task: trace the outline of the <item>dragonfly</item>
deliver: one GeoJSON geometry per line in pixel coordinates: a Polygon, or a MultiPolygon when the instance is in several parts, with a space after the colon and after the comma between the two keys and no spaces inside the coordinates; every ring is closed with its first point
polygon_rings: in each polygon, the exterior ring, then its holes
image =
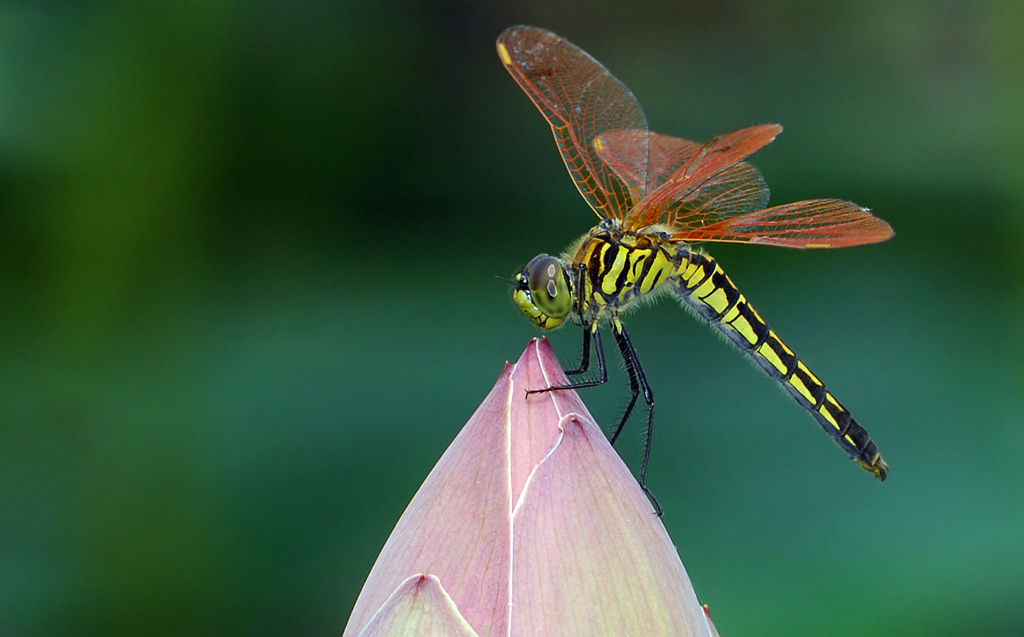
{"type": "Polygon", "coordinates": [[[580,194],[598,216],[599,222],[558,257],[543,253],[533,258],[514,276],[513,301],[536,326],[549,331],[569,321],[582,327],[583,341],[579,366],[566,372],[573,377],[589,371],[592,349],[599,365],[596,379],[533,390],[529,393],[592,387],[608,382],[607,366],[601,342],[601,326],[607,324],[621,352],[632,395],[610,441],[615,444],[642,394],[648,410],[646,437],[638,482],[657,510],[661,510],[646,484],[655,416],[655,399],[634,344],[623,324],[622,315],[646,299],[668,295],[721,332],[783,386],[856,463],[883,481],[889,470],[871,436],[759,314],[714,258],[698,248],[702,243],[733,242],[806,249],[840,248],[882,242],[894,236],[893,228],[861,205],[838,199],[814,199],[768,207],[769,189],[760,172],[745,160],[782,133],[778,124],[760,124],[717,136],[703,144],[650,131],[644,112],[634,94],[593,57],[567,40],[545,29],[518,25],[505,30],[496,41],[499,60],[549,123],[560,155],[580,194]]]}

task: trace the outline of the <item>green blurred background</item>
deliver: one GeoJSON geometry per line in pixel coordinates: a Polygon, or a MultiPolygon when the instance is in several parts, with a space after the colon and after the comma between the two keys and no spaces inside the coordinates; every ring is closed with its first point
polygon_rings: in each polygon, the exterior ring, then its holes
{"type": "MultiPolygon", "coordinates": [[[[816,3],[798,0],[601,2],[343,1],[48,1],[0,3],[0,631],[3,635],[232,634],[339,634],[379,549],[420,482],[502,371],[537,333],[509,302],[507,277],[538,251],[558,252],[595,221],[567,177],[544,121],[496,60],[493,40],[506,25],[531,22],[557,31],[592,53],[634,90],[656,131],[698,140],[758,122],[781,122],[788,131],[753,160],[773,187],[773,202],[834,195],[866,204],[897,228],[894,242],[852,250],[807,252],[725,245],[712,250],[761,312],[870,430],[893,468],[884,486],[856,468],[788,397],[721,340],[669,302],[636,315],[628,323],[659,401],[659,425],[649,478],[692,579],[724,635],[1019,635],[1024,633],[1024,319],[1024,4],[990,1],[816,3]]],[[[629,392],[620,365],[608,385],[583,395],[605,428],[616,420],[629,392]]],[[[567,329],[550,336],[564,362],[575,363],[579,334],[567,329]]],[[[642,447],[641,427],[635,422],[618,447],[634,469],[642,447]]]]}

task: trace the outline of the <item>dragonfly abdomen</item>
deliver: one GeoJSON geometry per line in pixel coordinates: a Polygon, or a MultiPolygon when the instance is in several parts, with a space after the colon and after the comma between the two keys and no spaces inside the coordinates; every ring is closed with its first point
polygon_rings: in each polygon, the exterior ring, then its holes
{"type": "Polygon", "coordinates": [[[699,315],[714,325],[741,349],[746,352],[772,377],[782,384],[797,401],[814,416],[821,427],[862,467],[884,480],[888,469],[867,431],[856,422],[848,410],[829,392],[827,388],[776,334],[752,306],[714,259],[704,254],[679,250],[685,256],[670,288],[699,315]]]}

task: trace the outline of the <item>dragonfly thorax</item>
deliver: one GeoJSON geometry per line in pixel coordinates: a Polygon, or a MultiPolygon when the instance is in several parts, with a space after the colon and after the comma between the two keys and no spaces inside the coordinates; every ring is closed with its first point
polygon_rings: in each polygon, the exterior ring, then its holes
{"type": "Polygon", "coordinates": [[[566,260],[576,272],[580,272],[577,294],[581,297],[576,304],[586,322],[616,315],[641,298],[652,298],[664,289],[665,285],[675,278],[689,261],[690,249],[683,243],[674,241],[668,233],[656,225],[638,230],[626,229],[613,222],[602,222],[580,242],[566,260]]]}

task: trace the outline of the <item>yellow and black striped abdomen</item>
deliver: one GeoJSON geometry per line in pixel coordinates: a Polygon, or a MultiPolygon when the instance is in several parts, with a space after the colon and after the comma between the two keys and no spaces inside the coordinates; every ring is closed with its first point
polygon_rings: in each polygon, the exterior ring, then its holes
{"type": "Polygon", "coordinates": [[[826,387],[764,321],[714,259],[706,255],[681,249],[682,261],[672,285],[672,290],[701,316],[713,324],[756,361],[771,376],[780,382],[798,402],[812,414],[824,430],[859,464],[882,480],[886,477],[888,468],[866,430],[855,421],[848,410],[830,393],[826,387]]]}

